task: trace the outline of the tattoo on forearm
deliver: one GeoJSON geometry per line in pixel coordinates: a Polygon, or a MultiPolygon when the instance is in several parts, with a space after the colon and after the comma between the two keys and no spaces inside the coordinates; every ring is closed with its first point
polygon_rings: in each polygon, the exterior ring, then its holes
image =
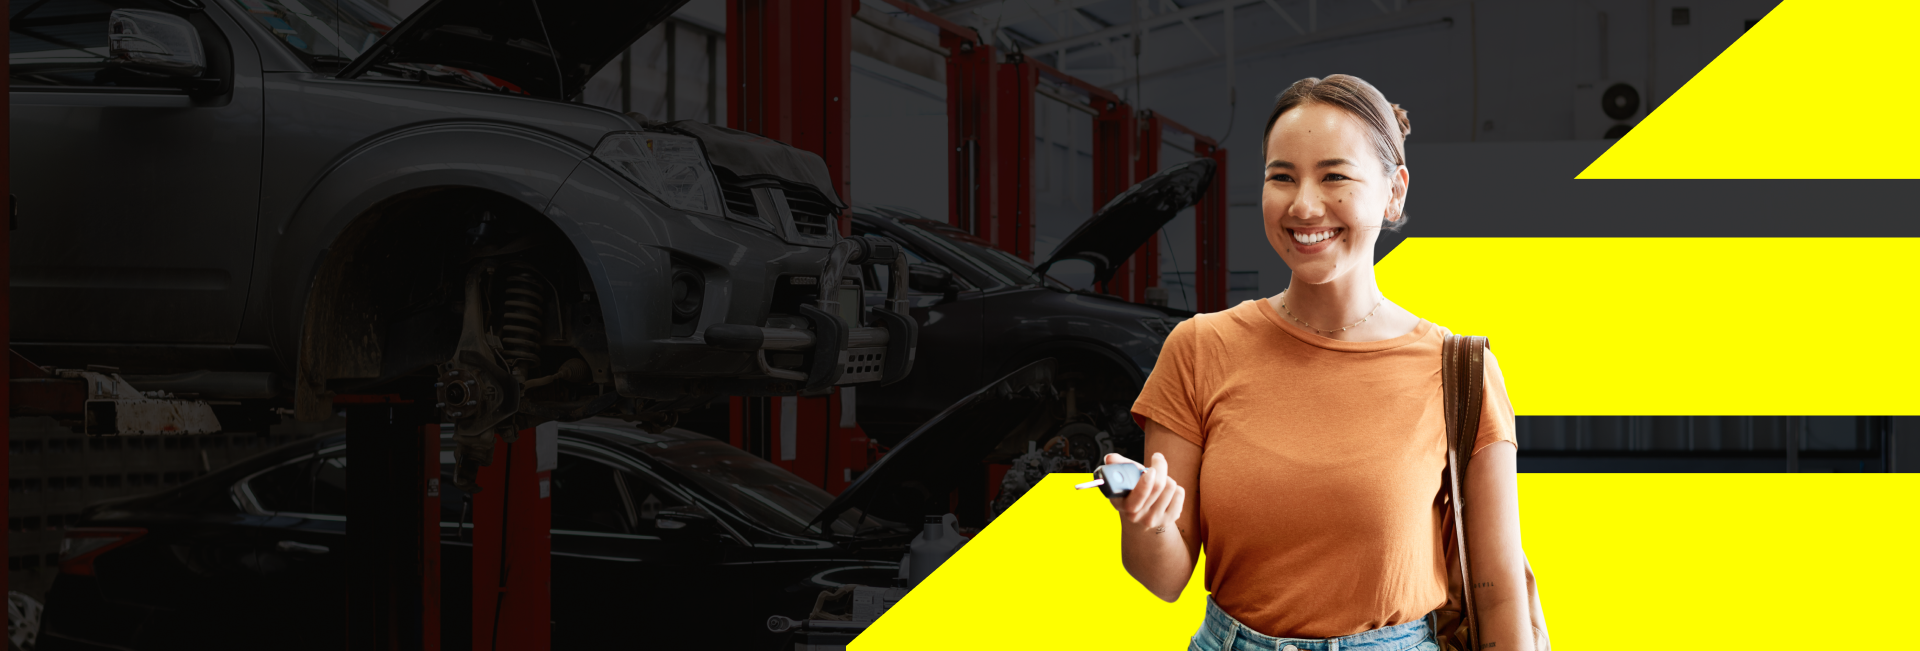
{"type": "Polygon", "coordinates": [[[1483,644],[1481,648],[1484,649],[1493,648],[1497,646],[1497,644],[1493,642],[1488,642],[1483,644]]]}
{"type": "Polygon", "coordinates": [[[1479,582],[1475,583],[1473,587],[1478,588],[1487,588],[1495,586],[1492,582],[1479,582]]]}

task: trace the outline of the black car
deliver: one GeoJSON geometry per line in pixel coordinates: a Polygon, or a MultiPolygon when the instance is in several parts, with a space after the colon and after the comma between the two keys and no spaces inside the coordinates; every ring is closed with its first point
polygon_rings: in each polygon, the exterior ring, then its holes
{"type": "MultiPolygon", "coordinates": [[[[806,620],[821,592],[846,584],[898,588],[901,560],[925,516],[946,513],[949,493],[970,474],[956,459],[984,459],[1030,430],[1049,428],[1059,397],[1052,389],[1052,362],[1040,362],[1018,370],[965,397],[896,445],[837,498],[771,463],[701,434],[679,429],[651,433],[621,421],[598,418],[562,424],[552,484],[552,608],[554,648],[680,648],[769,649],[787,646],[768,626],[770,616],[806,620]]],[[[60,574],[48,592],[39,649],[70,649],[343,649],[348,545],[358,543],[347,535],[346,435],[332,432],[286,445],[163,492],[92,505],[69,532],[60,574]]],[[[451,441],[442,440],[442,647],[469,648],[470,573],[471,555],[464,495],[452,485],[451,441]]]]}
{"type": "MultiPolygon", "coordinates": [[[[1094,466],[1107,451],[1137,456],[1145,437],[1127,413],[1173,325],[1194,314],[1181,309],[1130,302],[1111,295],[1071,287],[1048,276],[1045,270],[1064,260],[1081,260],[1093,265],[1093,282],[1105,283],[1123,261],[1180,211],[1197,203],[1215,172],[1213,160],[1199,159],[1171,167],[1120,194],[1067,238],[1049,259],[1036,266],[954,226],[894,207],[856,206],[853,212],[854,234],[886,236],[906,249],[910,260],[909,289],[912,315],[920,324],[916,371],[892,385],[861,387],[856,394],[859,421],[868,434],[883,445],[897,439],[982,382],[1041,358],[1058,359],[1060,389],[1072,392],[1078,416],[1067,419],[1060,430],[1043,434],[1034,443],[1062,435],[1070,448],[1066,454],[1094,466]]],[[[888,278],[869,272],[867,305],[881,306],[888,278]]]]}

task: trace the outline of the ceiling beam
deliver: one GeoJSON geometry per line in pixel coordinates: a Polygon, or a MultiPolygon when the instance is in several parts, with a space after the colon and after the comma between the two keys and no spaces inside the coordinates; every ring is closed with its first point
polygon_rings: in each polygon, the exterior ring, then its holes
{"type": "MultiPolygon", "coordinates": [[[[1192,5],[1178,11],[1165,13],[1150,17],[1143,17],[1138,23],[1140,31],[1147,31],[1165,25],[1178,23],[1195,17],[1223,11],[1228,4],[1245,2],[1248,0],[1212,0],[1214,1],[1192,5]]],[[[1063,50],[1081,45],[1093,43],[1106,43],[1112,39],[1127,36],[1134,32],[1134,24],[1118,25],[1086,34],[1065,38],[1034,46],[1034,51],[1063,50]]]]}
{"type": "MultiPolygon", "coordinates": [[[[989,19],[998,18],[1010,0],[968,0],[935,10],[935,14],[951,19],[972,12],[989,19]]],[[[1107,0],[1019,0],[1011,3],[1021,6],[1017,8],[1045,15],[1100,3],[1107,0]]]]}

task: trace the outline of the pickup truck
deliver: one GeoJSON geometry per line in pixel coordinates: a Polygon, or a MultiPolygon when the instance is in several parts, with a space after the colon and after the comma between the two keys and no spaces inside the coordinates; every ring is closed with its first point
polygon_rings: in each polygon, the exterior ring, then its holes
{"type": "Polygon", "coordinates": [[[769,139],[698,122],[660,123],[578,102],[589,78],[686,1],[434,0],[402,19],[370,0],[37,0],[11,9],[11,185],[20,215],[11,246],[14,349],[40,365],[112,365],[136,387],[218,402],[290,407],[302,421],[330,417],[336,395],[401,393],[436,400],[461,443],[462,481],[490,457],[491,441],[538,422],[611,415],[665,430],[683,410],[721,395],[819,395],[836,385],[896,381],[910,369],[915,330],[902,293],[882,309],[864,309],[859,278],[878,264],[905,278],[903,253],[883,237],[841,237],[836,219],[845,208],[820,157],[769,139]]]}

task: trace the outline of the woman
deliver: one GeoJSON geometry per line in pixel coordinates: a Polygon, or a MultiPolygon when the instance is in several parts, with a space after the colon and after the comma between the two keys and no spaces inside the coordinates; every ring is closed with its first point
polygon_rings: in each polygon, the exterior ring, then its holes
{"type": "MultiPolygon", "coordinates": [[[[1271,649],[1287,651],[1437,649],[1427,615],[1446,602],[1441,482],[1447,450],[1441,388],[1441,346],[1448,332],[1385,299],[1376,284],[1372,262],[1379,231],[1403,224],[1409,177],[1402,146],[1410,127],[1405,113],[1359,77],[1338,75],[1300,80],[1280,95],[1266,124],[1262,210],[1268,240],[1293,273],[1288,289],[1272,297],[1188,320],[1173,330],[1132,411],[1146,432],[1147,469],[1133,492],[1113,502],[1122,517],[1124,566],[1142,585],[1164,600],[1175,601],[1190,578],[1201,544],[1207,549],[1208,613],[1190,648],[1200,651],[1271,649]]],[[[1497,364],[1488,352],[1482,418],[1464,486],[1482,648],[1531,651],[1516,496],[1513,414],[1497,364]]],[[[1130,462],[1110,454],[1107,463],[1130,462]]]]}

